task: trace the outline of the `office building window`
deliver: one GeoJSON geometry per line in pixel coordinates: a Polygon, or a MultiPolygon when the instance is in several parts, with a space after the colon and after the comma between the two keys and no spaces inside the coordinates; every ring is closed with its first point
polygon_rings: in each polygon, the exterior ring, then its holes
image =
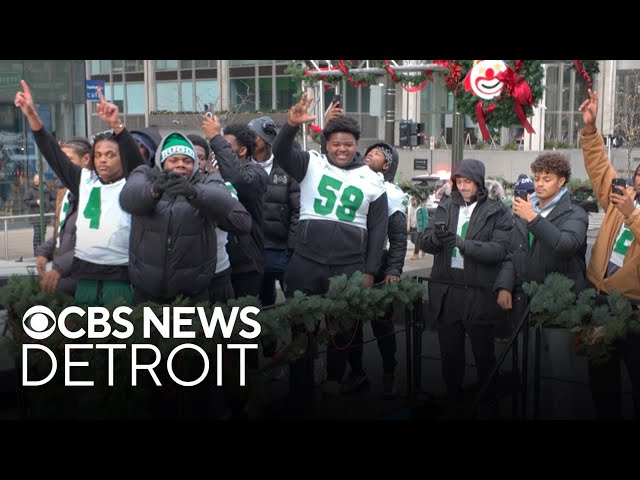
{"type": "Polygon", "coordinates": [[[279,111],[286,110],[296,103],[295,100],[298,88],[297,82],[291,76],[281,76],[276,78],[276,101],[275,110],[279,111]]]}
{"type": "Polygon", "coordinates": [[[138,82],[134,83],[126,83],[126,114],[140,114],[144,115],[145,111],[145,97],[144,82],[138,82]]]}
{"type": "Polygon", "coordinates": [[[587,86],[585,80],[577,74],[571,63],[563,63],[559,62],[547,64],[546,70],[545,125],[544,137],[545,141],[545,148],[576,148],[580,128],[582,124],[581,113],[577,111],[580,105],[587,97],[587,86]]]}
{"type": "Polygon", "coordinates": [[[206,69],[217,68],[217,60],[194,60],[194,68],[197,69],[206,69]]]}
{"type": "Polygon", "coordinates": [[[217,80],[197,80],[196,83],[195,99],[196,105],[196,111],[202,112],[205,111],[205,105],[207,105],[207,109],[215,110],[218,109],[218,84],[217,80]]]}
{"type": "Polygon", "coordinates": [[[231,79],[229,92],[230,98],[230,109],[239,112],[247,112],[256,110],[255,95],[255,77],[250,78],[241,78],[231,79]]]}
{"type": "Polygon", "coordinates": [[[156,82],[156,104],[157,110],[161,111],[165,110],[175,112],[180,111],[180,104],[178,92],[178,82],[156,82]]]}
{"type": "Polygon", "coordinates": [[[178,60],[156,60],[155,62],[155,66],[156,70],[177,70],[178,68],[178,60]]]}

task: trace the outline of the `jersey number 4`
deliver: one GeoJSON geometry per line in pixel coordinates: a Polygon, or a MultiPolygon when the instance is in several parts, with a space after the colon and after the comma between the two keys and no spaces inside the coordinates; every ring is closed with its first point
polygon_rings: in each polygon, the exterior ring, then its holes
{"type": "MultiPolygon", "coordinates": [[[[314,211],[319,214],[324,216],[329,215],[333,212],[336,205],[336,201],[340,192],[343,183],[339,180],[324,174],[318,186],[318,192],[322,198],[315,198],[314,203],[314,211]]],[[[358,208],[362,205],[364,198],[364,194],[359,188],[352,186],[347,186],[341,193],[338,207],[336,208],[335,215],[339,220],[352,223],[355,218],[358,208]]]]}
{"type": "Polygon", "coordinates": [[[101,207],[101,188],[94,187],[91,191],[90,195],[85,208],[83,212],[83,216],[90,221],[89,229],[99,229],[100,225],[101,207]]]}

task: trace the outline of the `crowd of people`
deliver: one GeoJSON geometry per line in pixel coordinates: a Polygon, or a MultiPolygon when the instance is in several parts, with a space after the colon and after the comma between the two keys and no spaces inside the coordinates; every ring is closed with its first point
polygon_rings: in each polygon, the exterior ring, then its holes
{"type": "MultiPolygon", "coordinates": [[[[485,178],[484,163],[467,158],[455,167],[433,215],[394,184],[399,157],[395,147],[379,141],[359,152],[360,126],[336,104],[329,110],[322,134],[321,152],[302,150],[295,140],[301,126],[316,118],[308,113],[313,101],[305,95],[289,110],[287,122],[278,130],[270,117],[257,118],[247,125],[223,125],[215,114],[202,117],[202,136],[173,131],[162,137],[153,127],[129,132],[121,120],[117,106],[101,97],[96,112],[112,130],[96,135],[91,143],[78,138],[59,143],[43,126],[26,82],[14,99],[32,129],[36,143],[60,181],[54,239],[36,247],[42,289],[73,294],[78,305],[105,305],[117,299],[132,305],[147,301],[168,303],[179,294],[197,301],[223,301],[248,295],[258,296],[263,307],[276,303],[277,282],[287,298],[296,290],[308,294],[325,294],[332,276],[363,272],[363,288],[401,280],[409,237],[415,247],[412,259],[433,254],[433,268],[428,286],[429,310],[437,325],[447,399],[453,403],[461,401],[465,369],[465,337],[470,339],[479,381],[486,380],[495,362],[496,325],[506,316],[511,329],[528,302],[521,285],[534,280],[540,282],[552,271],[571,277],[576,293],[592,285],[603,298],[614,291],[639,302],[640,168],[625,190],[611,191],[611,181],[617,174],[608,161],[595,124],[598,97],[592,90],[581,108],[585,125],[580,137],[587,170],[605,215],[588,267],[585,256],[588,214],[571,201],[566,185],[572,175],[568,158],[557,152],[541,153],[531,165],[532,180],[524,173],[515,186],[522,191],[508,208],[499,183],[485,178]]],[[[620,417],[620,361],[626,362],[633,385],[636,417],[640,410],[640,337],[632,335],[618,344],[610,363],[589,367],[595,408],[599,417],[620,417]]],[[[362,323],[356,323],[352,331],[337,334],[327,347],[326,378],[320,387],[327,396],[357,392],[369,379],[363,366],[362,323]]],[[[396,346],[391,311],[372,323],[383,363],[383,395],[395,395],[396,346]]],[[[314,368],[309,355],[290,365],[290,394],[308,415],[313,413],[314,368]]],[[[232,418],[245,416],[247,395],[235,393],[228,397],[232,418]]],[[[294,326],[291,336],[306,335],[317,343],[319,324],[310,332],[294,326]]],[[[247,357],[248,370],[259,370],[258,353],[247,357]]],[[[273,356],[277,346],[263,342],[264,357],[273,356]]]]}

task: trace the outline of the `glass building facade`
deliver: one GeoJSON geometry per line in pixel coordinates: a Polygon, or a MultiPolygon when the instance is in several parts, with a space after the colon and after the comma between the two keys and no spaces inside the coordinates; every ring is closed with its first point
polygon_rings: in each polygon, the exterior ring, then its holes
{"type": "MultiPolygon", "coordinates": [[[[21,89],[20,80],[24,79],[30,87],[39,114],[46,128],[61,140],[75,136],[87,136],[86,118],[85,62],[81,60],[30,60],[26,61],[14,60],[0,60],[0,214],[5,215],[16,215],[25,213],[28,209],[24,203],[24,196],[37,169],[37,155],[32,133],[21,111],[13,105],[16,92],[21,89]]],[[[45,162],[43,162],[44,179],[50,187],[53,187],[54,174],[45,162]]]]}

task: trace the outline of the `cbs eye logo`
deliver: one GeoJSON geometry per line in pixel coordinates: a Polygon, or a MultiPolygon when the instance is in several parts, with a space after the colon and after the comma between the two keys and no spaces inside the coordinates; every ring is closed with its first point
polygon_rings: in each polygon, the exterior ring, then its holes
{"type": "Polygon", "coordinates": [[[33,339],[40,340],[48,338],[53,332],[56,326],[56,317],[50,309],[44,306],[38,305],[28,309],[23,316],[23,329],[27,335],[33,339]],[[51,321],[51,326],[47,327],[47,326],[51,321]]]}

